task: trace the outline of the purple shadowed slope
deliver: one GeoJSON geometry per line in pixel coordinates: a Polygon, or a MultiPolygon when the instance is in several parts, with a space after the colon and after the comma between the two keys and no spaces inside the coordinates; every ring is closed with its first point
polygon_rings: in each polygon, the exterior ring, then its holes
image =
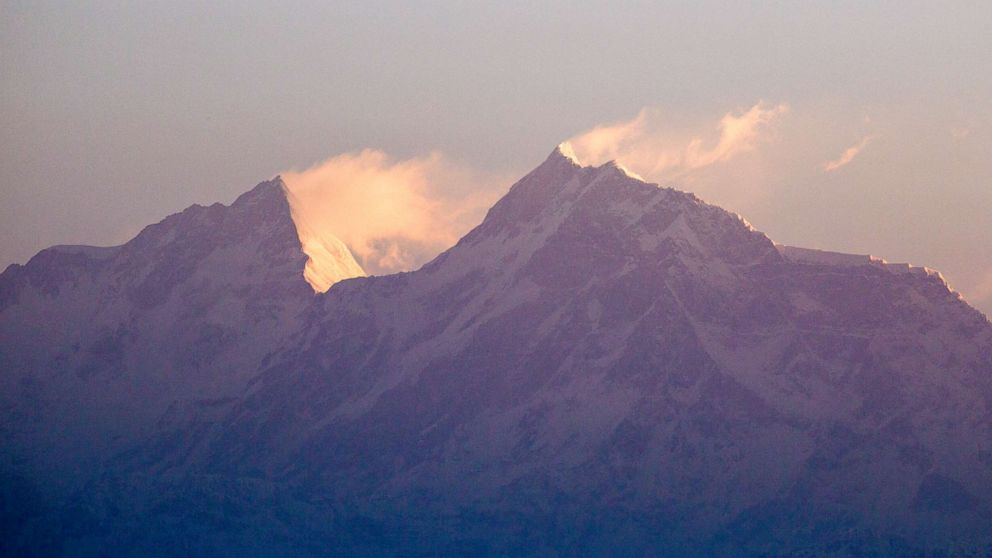
{"type": "Polygon", "coordinates": [[[124,247],[104,250],[53,248],[0,276],[0,361],[2,365],[4,450],[10,483],[38,503],[7,519],[22,535],[15,543],[29,548],[43,531],[51,545],[123,545],[139,554],[159,550],[178,539],[193,553],[315,554],[593,554],[902,554],[928,550],[985,552],[992,544],[992,326],[931,272],[778,246],[736,216],[687,194],[644,183],[614,164],[583,168],[557,150],[490,210],[484,222],[418,272],[348,280],[315,297],[302,280],[303,258],[281,189],[267,182],[229,207],[193,208],[148,229],[124,247]],[[49,496],[35,486],[62,477],[63,490],[49,496]]]}

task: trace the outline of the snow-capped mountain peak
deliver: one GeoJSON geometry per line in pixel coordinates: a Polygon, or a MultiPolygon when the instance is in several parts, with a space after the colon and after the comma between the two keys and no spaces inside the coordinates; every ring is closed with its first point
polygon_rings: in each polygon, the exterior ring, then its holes
{"type": "Polygon", "coordinates": [[[852,549],[850,554],[933,553],[957,549],[983,556],[992,542],[992,326],[930,272],[904,271],[876,259],[778,247],[738,216],[683,192],[646,183],[614,165],[582,167],[560,146],[491,208],[483,222],[428,265],[411,273],[351,279],[316,297],[304,280],[300,235],[278,183],[263,184],[230,206],[193,207],[148,228],[127,245],[106,251],[62,246],[0,274],[0,415],[11,486],[58,486],[53,503],[38,497],[25,525],[74,548],[93,541],[137,555],[161,541],[181,540],[200,553],[325,554],[330,540],[341,554],[560,554],[691,555],[822,554],[829,549],[852,549]],[[90,534],[60,524],[107,526],[90,534]]]}

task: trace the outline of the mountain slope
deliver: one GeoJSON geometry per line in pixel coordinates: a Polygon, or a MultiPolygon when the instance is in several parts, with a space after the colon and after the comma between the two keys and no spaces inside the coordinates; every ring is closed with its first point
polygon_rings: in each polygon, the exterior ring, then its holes
{"type": "MultiPolygon", "coordinates": [[[[992,549],[992,326],[932,273],[828,258],[777,246],[738,217],[684,193],[641,182],[614,164],[583,168],[557,150],[492,208],[483,222],[449,250],[417,272],[341,281],[319,296],[262,297],[276,309],[256,333],[218,344],[242,355],[238,369],[206,358],[166,381],[182,404],[153,409],[155,426],[113,447],[71,501],[100,515],[110,502],[122,515],[82,534],[55,536],[76,543],[125,544],[139,553],[179,537],[200,553],[235,548],[258,553],[353,553],[594,554],[857,554],[992,549]],[[208,398],[189,378],[203,375],[238,388],[208,398]],[[210,528],[194,518],[213,517],[210,528]]],[[[5,334],[2,354],[22,378],[38,374],[48,365],[31,362],[5,334]]],[[[27,353],[57,353],[67,339],[48,335],[27,353]]],[[[0,313],[5,333],[27,318],[10,303],[0,313]]],[[[286,269],[286,293],[300,286],[300,260],[294,259],[296,281],[286,269]]],[[[286,243],[277,255],[299,257],[299,244],[286,243]]],[[[141,374],[125,359],[120,374],[141,374]]],[[[99,372],[80,382],[101,386],[99,372]]]]}
{"type": "Polygon", "coordinates": [[[0,365],[3,385],[4,429],[12,445],[40,446],[38,467],[64,466],[65,457],[97,462],[141,436],[172,404],[192,398],[215,399],[238,395],[264,355],[280,344],[280,332],[313,297],[302,276],[305,261],[280,181],[262,183],[230,205],[194,206],[145,229],[125,246],[106,248],[57,246],[43,251],[23,266],[12,265],[0,277],[0,365]]]}

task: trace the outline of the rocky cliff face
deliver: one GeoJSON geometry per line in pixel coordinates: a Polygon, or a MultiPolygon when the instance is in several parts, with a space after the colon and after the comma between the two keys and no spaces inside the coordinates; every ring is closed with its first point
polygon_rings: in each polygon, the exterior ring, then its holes
{"type": "Polygon", "coordinates": [[[57,496],[36,495],[37,506],[12,518],[28,546],[43,529],[52,545],[123,545],[139,553],[181,539],[189,551],[410,554],[835,554],[988,551],[992,541],[992,326],[932,273],[777,246],[738,217],[687,194],[644,183],[614,164],[583,168],[557,150],[492,208],[483,223],[437,259],[415,272],[342,281],[316,296],[302,280],[304,262],[281,189],[267,182],[228,207],[193,208],[145,231],[124,247],[103,250],[54,248],[0,277],[0,362],[3,366],[5,452],[15,479],[29,494],[42,475],[70,465],[79,471],[57,496]]]}

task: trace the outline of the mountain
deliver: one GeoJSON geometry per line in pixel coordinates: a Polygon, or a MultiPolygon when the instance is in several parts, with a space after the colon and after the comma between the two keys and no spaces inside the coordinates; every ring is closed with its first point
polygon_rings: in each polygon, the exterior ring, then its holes
{"type": "Polygon", "coordinates": [[[375,555],[987,555],[992,542],[992,324],[953,293],[936,272],[863,257],[778,246],[738,217],[686,193],[642,182],[615,164],[584,168],[559,149],[515,185],[459,243],[416,272],[339,280],[317,295],[303,277],[306,259],[279,180],[263,183],[230,206],[194,207],[149,228],[122,248],[52,248],[0,275],[4,514],[7,551],[89,555],[111,547],[122,554],[375,555]]]}
{"type": "Polygon", "coordinates": [[[228,207],[217,204],[208,207],[194,206],[147,228],[125,245],[111,248],[58,246],[42,251],[24,266],[12,265],[0,277],[0,360],[5,451],[32,461],[35,468],[49,469],[60,482],[74,478],[76,466],[65,470],[66,461],[93,464],[133,442],[176,401],[190,398],[215,399],[240,395],[261,358],[284,343],[281,333],[312,299],[312,291],[300,280],[305,261],[280,181],[262,183],[228,207]]]}

